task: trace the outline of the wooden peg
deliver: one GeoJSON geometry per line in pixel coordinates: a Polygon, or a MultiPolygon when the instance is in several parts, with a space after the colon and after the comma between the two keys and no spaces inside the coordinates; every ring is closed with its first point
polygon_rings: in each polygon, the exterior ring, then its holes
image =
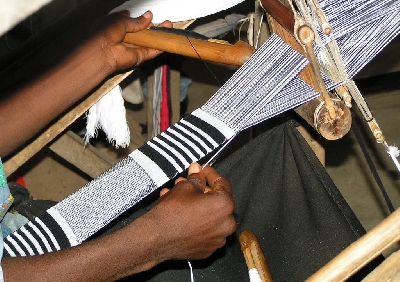
{"type": "Polygon", "coordinates": [[[262,251],[261,247],[255,234],[248,230],[243,230],[239,236],[239,240],[244,257],[246,261],[247,266],[249,270],[255,268],[257,269],[262,281],[265,282],[273,282],[271,274],[267,265],[266,259],[262,251]]]}

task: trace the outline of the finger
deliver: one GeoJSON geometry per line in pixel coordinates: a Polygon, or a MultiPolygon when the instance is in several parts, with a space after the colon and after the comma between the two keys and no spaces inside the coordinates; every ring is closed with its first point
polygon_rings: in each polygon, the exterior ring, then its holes
{"type": "Polygon", "coordinates": [[[127,10],[122,10],[115,13],[128,17],[130,17],[130,12],[127,10]]]}
{"type": "Polygon", "coordinates": [[[231,186],[229,180],[227,179],[219,173],[213,168],[207,165],[203,169],[204,173],[206,177],[206,181],[210,187],[213,191],[222,191],[220,190],[231,192],[231,186]]]}
{"type": "Polygon", "coordinates": [[[173,26],[172,22],[168,20],[165,21],[158,25],[159,27],[163,27],[172,28],[173,26]]]}
{"type": "MultiPolygon", "coordinates": [[[[197,163],[193,163],[189,166],[188,173],[189,175],[194,173],[198,173],[201,169],[201,168],[197,163]]],[[[175,184],[179,183],[179,182],[187,180],[187,179],[183,177],[179,177],[175,180],[175,184]]]]}
{"type": "Polygon", "coordinates": [[[126,32],[136,32],[144,29],[148,27],[151,23],[153,16],[152,12],[151,11],[147,11],[142,15],[136,18],[133,18],[125,17],[125,20],[126,32]]]}
{"type": "Polygon", "coordinates": [[[166,188],[163,188],[160,192],[160,197],[164,196],[165,194],[169,192],[170,189],[166,188]]]}
{"type": "Polygon", "coordinates": [[[149,48],[134,46],[124,43],[119,45],[115,45],[111,47],[113,54],[117,54],[115,56],[119,58],[124,58],[119,60],[120,64],[118,67],[125,68],[138,65],[157,56],[162,53],[161,51],[149,48]]]}
{"type": "Polygon", "coordinates": [[[202,170],[201,166],[197,163],[193,163],[189,166],[188,171],[189,176],[191,174],[200,172],[202,170]]]}
{"type": "Polygon", "coordinates": [[[175,180],[175,184],[180,183],[178,182],[184,181],[187,179],[183,177],[180,177],[175,180]]]}
{"type": "Polygon", "coordinates": [[[191,182],[199,191],[204,192],[204,191],[206,187],[206,179],[204,174],[202,170],[200,165],[196,163],[194,163],[189,166],[187,181],[191,182]]]}

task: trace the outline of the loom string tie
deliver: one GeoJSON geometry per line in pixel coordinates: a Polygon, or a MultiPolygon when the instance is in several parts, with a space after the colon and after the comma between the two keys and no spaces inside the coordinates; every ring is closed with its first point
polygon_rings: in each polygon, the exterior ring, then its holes
{"type": "Polygon", "coordinates": [[[190,274],[190,278],[191,280],[189,281],[193,282],[195,281],[194,277],[194,273],[192,265],[190,261],[191,260],[187,260],[188,266],[189,266],[190,274]]]}

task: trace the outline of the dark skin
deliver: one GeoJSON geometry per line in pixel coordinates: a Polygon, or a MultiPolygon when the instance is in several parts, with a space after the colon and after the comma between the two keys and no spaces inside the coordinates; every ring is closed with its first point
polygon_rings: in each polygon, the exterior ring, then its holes
{"type": "MultiPolygon", "coordinates": [[[[236,223],[233,216],[234,204],[229,181],[208,165],[203,169],[197,164],[192,164],[188,171],[188,178],[179,178],[174,188],[162,191],[160,199],[150,211],[127,226],[109,235],[87,242],[75,247],[39,256],[11,258],[3,258],[2,263],[5,281],[113,281],[149,269],[166,260],[185,259],[203,259],[225,245],[227,236],[231,235],[236,229],[236,223]]],[[[122,14],[110,16],[101,31],[93,36],[58,65],[0,103],[0,132],[8,132],[0,135],[0,155],[5,156],[25,142],[66,109],[80,99],[115,71],[133,67],[160,54],[157,50],[130,45],[122,42],[126,32],[133,32],[144,29],[151,24],[152,15],[150,12],[136,19],[131,19],[122,14]]],[[[164,22],[163,26],[171,27],[171,22],[164,22]]]]}
{"type": "Polygon", "coordinates": [[[233,215],[234,205],[229,181],[215,170],[208,166],[203,169],[196,163],[190,166],[188,179],[178,179],[174,188],[164,194],[150,211],[127,226],[107,236],[88,242],[76,247],[40,256],[9,258],[4,258],[2,263],[5,281],[113,281],[151,268],[163,261],[173,259],[202,259],[208,257],[216,250],[224,246],[226,242],[226,238],[236,230],[236,224],[233,215]]]}
{"type": "MultiPolygon", "coordinates": [[[[9,154],[28,140],[54,119],[100,84],[108,77],[118,71],[134,67],[159,55],[162,51],[128,44],[122,41],[127,32],[136,32],[142,30],[151,25],[152,14],[149,12],[140,17],[135,19],[128,17],[126,13],[120,13],[109,16],[96,34],[80,35],[85,39],[84,44],[76,48],[66,58],[61,58],[58,64],[20,89],[16,89],[14,93],[7,93],[7,99],[0,102],[0,132],[7,132],[7,134],[0,134],[0,155],[3,159],[9,154]]],[[[159,26],[171,27],[173,23],[166,21],[159,26]]],[[[63,40],[68,42],[68,38],[60,38],[61,44],[63,40]]]]}

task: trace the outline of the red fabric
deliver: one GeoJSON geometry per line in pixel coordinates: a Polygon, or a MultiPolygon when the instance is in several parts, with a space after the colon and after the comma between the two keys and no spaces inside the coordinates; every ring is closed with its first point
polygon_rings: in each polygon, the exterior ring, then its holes
{"type": "Polygon", "coordinates": [[[168,96],[168,69],[167,65],[163,65],[162,68],[162,96],[160,110],[160,131],[162,132],[166,130],[170,125],[170,114],[168,96]]]}
{"type": "Polygon", "coordinates": [[[26,187],[26,183],[23,177],[16,174],[11,174],[11,175],[7,177],[7,181],[12,182],[18,183],[18,184],[23,186],[26,187]]]}

